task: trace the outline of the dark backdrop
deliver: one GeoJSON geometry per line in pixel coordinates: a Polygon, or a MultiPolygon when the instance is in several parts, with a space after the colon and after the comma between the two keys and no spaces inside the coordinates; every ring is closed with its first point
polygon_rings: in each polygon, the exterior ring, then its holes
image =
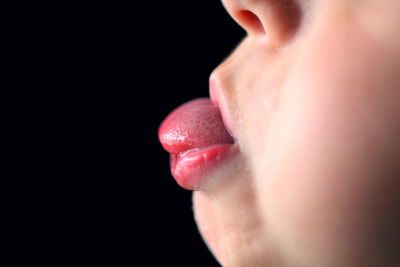
{"type": "Polygon", "coordinates": [[[218,0],[203,0],[199,1],[158,1],[164,4],[149,4],[148,10],[143,10],[132,13],[144,13],[144,17],[136,17],[133,27],[132,40],[139,47],[131,50],[132,71],[128,75],[126,97],[122,100],[128,109],[129,116],[123,115],[133,133],[133,150],[130,154],[134,159],[125,163],[128,168],[123,193],[131,199],[130,204],[124,203],[124,210],[132,212],[131,223],[137,225],[137,229],[132,228],[132,239],[135,239],[135,231],[140,232],[140,238],[136,239],[138,244],[143,244],[142,248],[135,251],[154,256],[157,260],[161,258],[173,266],[218,266],[199,235],[193,218],[191,198],[191,193],[178,187],[170,175],[168,163],[168,154],[161,149],[157,139],[157,130],[160,123],[171,110],[185,101],[198,97],[208,97],[208,78],[211,72],[231,51],[245,34],[231,19],[218,0]],[[139,212],[134,215],[136,206],[139,212]]]}
{"type": "MultiPolygon", "coordinates": [[[[245,34],[230,18],[218,0],[204,0],[198,1],[176,0],[172,1],[131,1],[127,4],[93,3],[35,7],[43,12],[31,13],[32,21],[22,26],[33,36],[27,37],[32,51],[26,53],[34,59],[29,69],[36,73],[29,81],[36,85],[30,94],[41,100],[34,106],[39,110],[34,127],[44,126],[33,139],[35,148],[45,156],[35,152],[28,158],[38,160],[39,164],[32,164],[32,168],[40,173],[26,185],[27,192],[36,187],[32,201],[24,202],[30,227],[21,226],[21,231],[30,237],[25,245],[36,252],[29,257],[54,263],[56,267],[61,263],[103,263],[107,266],[218,266],[201,239],[194,222],[191,205],[191,193],[178,187],[169,172],[168,154],[162,150],[157,138],[157,130],[160,123],[171,110],[185,101],[198,97],[208,96],[208,78],[211,72],[230,52],[245,34]]],[[[25,7],[28,15],[31,8],[25,7]]]]}

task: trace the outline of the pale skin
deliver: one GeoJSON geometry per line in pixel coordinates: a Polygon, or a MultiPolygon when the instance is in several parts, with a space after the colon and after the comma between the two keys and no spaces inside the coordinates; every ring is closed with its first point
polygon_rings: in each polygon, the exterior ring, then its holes
{"type": "Polygon", "coordinates": [[[227,108],[233,131],[242,153],[227,164],[214,172],[201,189],[193,194],[195,218],[204,240],[218,261],[224,266],[308,267],[400,266],[400,17],[400,0],[222,0],[230,15],[249,33],[236,49],[212,74],[210,79],[221,87],[221,97],[227,108]]]}

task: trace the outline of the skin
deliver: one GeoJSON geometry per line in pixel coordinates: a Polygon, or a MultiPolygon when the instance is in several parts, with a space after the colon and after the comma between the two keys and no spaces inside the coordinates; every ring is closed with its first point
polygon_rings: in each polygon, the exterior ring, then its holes
{"type": "Polygon", "coordinates": [[[193,194],[195,218],[204,240],[222,266],[272,266],[309,267],[400,266],[400,97],[400,2],[396,0],[315,0],[294,1],[272,0],[224,0],[223,3],[230,15],[249,33],[237,48],[212,74],[210,79],[221,88],[221,94],[236,139],[241,150],[240,154],[210,175],[207,184],[193,194]]]}

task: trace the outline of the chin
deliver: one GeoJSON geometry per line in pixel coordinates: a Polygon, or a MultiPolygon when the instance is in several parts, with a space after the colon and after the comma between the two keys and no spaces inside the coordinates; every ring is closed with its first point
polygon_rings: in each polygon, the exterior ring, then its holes
{"type": "Polygon", "coordinates": [[[199,231],[208,247],[220,264],[224,266],[280,266],[275,249],[270,239],[265,233],[266,226],[260,215],[252,183],[252,177],[251,172],[242,154],[240,154],[210,175],[209,182],[202,186],[201,190],[193,192],[193,205],[196,221],[199,231]]]}

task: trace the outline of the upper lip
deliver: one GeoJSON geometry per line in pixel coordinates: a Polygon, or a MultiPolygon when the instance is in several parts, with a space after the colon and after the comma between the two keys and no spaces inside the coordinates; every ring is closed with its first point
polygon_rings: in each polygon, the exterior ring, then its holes
{"type": "Polygon", "coordinates": [[[233,122],[231,117],[231,113],[227,104],[227,102],[225,98],[224,97],[223,90],[222,86],[223,86],[220,79],[216,73],[212,73],[209,80],[209,92],[211,101],[220,109],[221,116],[225,126],[228,131],[233,138],[236,139],[236,136],[233,129],[233,122]]]}

